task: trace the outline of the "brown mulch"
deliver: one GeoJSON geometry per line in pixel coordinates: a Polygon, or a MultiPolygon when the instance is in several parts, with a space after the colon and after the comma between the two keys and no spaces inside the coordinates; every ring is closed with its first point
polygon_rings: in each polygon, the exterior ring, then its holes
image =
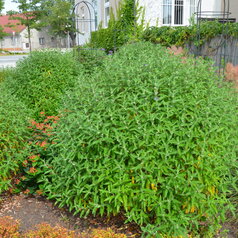
{"type": "MultiPolygon", "coordinates": [[[[52,202],[48,200],[41,196],[28,196],[23,194],[17,195],[0,195],[0,217],[10,216],[19,221],[21,225],[20,228],[20,232],[25,232],[25,231],[34,229],[37,224],[43,223],[47,223],[54,227],[54,226],[58,225],[68,229],[76,231],[77,233],[88,232],[92,229],[98,228],[102,229],[111,228],[114,232],[126,234],[127,237],[141,237],[139,227],[135,224],[125,224],[125,218],[122,214],[116,216],[109,219],[105,217],[94,217],[90,216],[86,219],[75,216],[64,208],[59,208],[52,202]]],[[[233,220],[232,222],[228,222],[224,224],[220,234],[217,235],[216,238],[238,238],[238,222],[233,220]]]]}
{"type": "Polygon", "coordinates": [[[36,225],[43,223],[47,223],[54,227],[54,226],[58,225],[67,229],[76,231],[77,233],[86,232],[90,232],[90,230],[97,228],[103,229],[110,228],[115,232],[120,233],[124,233],[128,237],[140,237],[140,231],[138,226],[134,224],[124,224],[125,218],[121,215],[116,216],[109,219],[104,217],[90,217],[90,216],[86,219],[74,215],[63,208],[59,208],[54,205],[54,203],[40,196],[27,196],[23,194],[11,196],[7,195],[0,195],[0,217],[8,216],[12,217],[20,222],[20,232],[25,232],[28,230],[33,230],[36,225]]]}

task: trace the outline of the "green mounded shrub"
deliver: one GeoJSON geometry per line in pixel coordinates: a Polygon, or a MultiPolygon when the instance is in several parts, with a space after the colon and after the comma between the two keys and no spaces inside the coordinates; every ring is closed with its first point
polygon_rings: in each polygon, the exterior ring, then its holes
{"type": "Polygon", "coordinates": [[[29,121],[31,112],[15,97],[8,93],[6,89],[0,86],[0,193],[8,188],[10,181],[11,177],[18,169],[21,162],[23,161],[27,154],[27,139],[29,138],[28,121],[29,121]]]}
{"type": "Polygon", "coordinates": [[[230,88],[220,81],[209,64],[201,60],[185,59],[172,55],[160,46],[149,43],[136,43],[122,48],[105,63],[104,68],[87,77],[81,77],[74,92],[67,95],[65,99],[64,112],[56,130],[56,144],[51,147],[52,158],[46,161],[45,174],[39,182],[43,183],[41,188],[48,197],[54,199],[61,206],[67,205],[70,209],[82,215],[95,214],[116,214],[123,210],[129,221],[134,221],[139,224],[147,235],[158,237],[162,234],[174,235],[207,234],[214,231],[226,212],[231,207],[227,198],[232,181],[231,171],[236,164],[237,140],[237,97],[230,88]]]}
{"type": "Polygon", "coordinates": [[[64,53],[57,51],[44,51],[42,52],[34,52],[18,64],[11,78],[8,79],[6,83],[13,93],[15,95],[19,98],[29,107],[35,110],[35,116],[37,117],[42,110],[48,115],[53,115],[57,114],[61,96],[65,90],[73,86],[75,79],[77,75],[77,65],[74,59],[72,54],[68,53],[64,53]]]}
{"type": "Polygon", "coordinates": [[[103,64],[103,62],[106,56],[105,49],[100,49],[88,48],[87,46],[83,47],[81,46],[74,49],[74,56],[77,61],[83,66],[85,73],[91,73],[96,69],[94,68],[101,67],[103,64]]]}
{"type": "Polygon", "coordinates": [[[12,70],[9,68],[3,68],[1,69],[0,67],[0,83],[4,81],[9,75],[10,73],[11,75],[12,70]]]}

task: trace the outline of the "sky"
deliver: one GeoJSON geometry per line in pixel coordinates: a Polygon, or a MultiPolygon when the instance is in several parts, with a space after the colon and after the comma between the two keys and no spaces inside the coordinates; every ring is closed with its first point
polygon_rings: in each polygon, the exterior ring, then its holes
{"type": "Polygon", "coordinates": [[[2,13],[6,13],[8,11],[13,10],[17,10],[17,4],[12,2],[12,0],[3,0],[5,1],[4,8],[2,12],[2,13]]]}

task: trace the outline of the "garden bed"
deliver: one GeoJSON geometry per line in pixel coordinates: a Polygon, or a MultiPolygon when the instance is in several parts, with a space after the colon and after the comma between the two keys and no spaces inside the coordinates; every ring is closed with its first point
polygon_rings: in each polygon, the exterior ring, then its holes
{"type": "Polygon", "coordinates": [[[92,229],[101,229],[106,230],[110,228],[116,233],[120,233],[124,234],[128,237],[140,237],[140,231],[139,227],[134,224],[125,224],[125,217],[121,214],[118,215],[109,219],[105,217],[94,217],[90,216],[86,219],[80,218],[79,216],[75,216],[64,208],[59,208],[52,202],[41,196],[30,196],[22,194],[16,195],[5,195],[0,195],[0,217],[11,217],[15,220],[18,220],[20,223],[20,233],[23,233],[29,230],[35,229],[36,225],[46,223],[53,227],[58,226],[80,233],[89,234],[92,229]]]}

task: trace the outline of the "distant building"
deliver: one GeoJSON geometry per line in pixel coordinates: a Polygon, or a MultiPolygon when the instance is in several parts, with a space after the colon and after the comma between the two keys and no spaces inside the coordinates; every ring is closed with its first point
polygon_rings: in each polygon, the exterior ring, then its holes
{"type": "MultiPolygon", "coordinates": [[[[26,26],[20,24],[19,20],[14,20],[8,15],[2,15],[4,16],[0,16],[0,24],[3,28],[3,31],[8,34],[2,39],[0,39],[0,48],[7,51],[26,52],[30,51],[29,50],[28,34],[27,31],[26,26]]],[[[32,50],[42,49],[47,48],[66,48],[67,40],[63,38],[58,38],[54,37],[49,34],[49,28],[44,27],[42,30],[38,31],[34,29],[31,30],[31,42],[32,50]]]]}

